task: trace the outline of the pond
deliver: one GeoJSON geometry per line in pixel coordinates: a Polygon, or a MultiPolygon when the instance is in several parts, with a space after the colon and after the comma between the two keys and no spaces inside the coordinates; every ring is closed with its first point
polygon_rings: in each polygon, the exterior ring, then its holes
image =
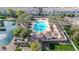
{"type": "Polygon", "coordinates": [[[0,30],[0,37],[1,35],[0,40],[0,45],[8,45],[12,40],[13,39],[12,30],[16,28],[16,23],[15,26],[13,21],[4,21],[4,26],[6,27],[3,27],[7,30],[3,31],[0,30]]]}

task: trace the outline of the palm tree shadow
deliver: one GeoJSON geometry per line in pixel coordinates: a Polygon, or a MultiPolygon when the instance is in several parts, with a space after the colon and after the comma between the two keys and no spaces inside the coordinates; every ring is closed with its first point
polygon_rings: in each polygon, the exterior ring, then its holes
{"type": "MultiPolygon", "coordinates": [[[[56,46],[56,45],[60,45],[57,43],[49,43],[47,47],[51,50],[48,51],[55,50],[56,46]]],[[[42,47],[42,51],[47,51],[46,48],[46,46],[44,44],[42,47]]]]}
{"type": "Polygon", "coordinates": [[[57,44],[58,45],[60,44],[56,43],[51,43],[53,44],[49,44],[50,48],[50,50],[55,50],[57,44]]]}

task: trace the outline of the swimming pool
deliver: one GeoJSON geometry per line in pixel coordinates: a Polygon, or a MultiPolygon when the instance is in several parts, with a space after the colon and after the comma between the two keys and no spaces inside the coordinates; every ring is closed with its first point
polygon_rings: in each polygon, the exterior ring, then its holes
{"type": "Polygon", "coordinates": [[[47,27],[46,23],[41,21],[37,21],[34,25],[34,30],[37,32],[44,32],[45,31],[47,27]]]}
{"type": "Polygon", "coordinates": [[[7,36],[3,39],[0,40],[0,45],[8,45],[12,40],[13,39],[12,30],[16,28],[16,23],[14,26],[13,23],[15,22],[9,21],[4,21],[6,31],[0,31],[0,34],[7,34],[7,36]]]}

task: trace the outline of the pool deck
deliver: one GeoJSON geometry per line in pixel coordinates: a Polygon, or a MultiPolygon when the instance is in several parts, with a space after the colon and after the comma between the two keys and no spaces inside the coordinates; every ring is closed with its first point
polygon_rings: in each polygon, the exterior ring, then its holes
{"type": "MultiPolygon", "coordinates": [[[[35,19],[39,19],[35,21],[40,21],[45,23],[47,27],[45,31],[41,33],[44,33],[45,35],[45,33],[50,31],[51,30],[50,27],[48,20],[48,18],[41,20],[41,18],[37,18],[35,19]]],[[[34,26],[35,22],[31,23],[33,24],[32,26],[34,29],[34,26]]],[[[40,33],[39,31],[38,33],[40,33]]]]}
{"type": "MultiPolygon", "coordinates": [[[[35,32],[37,36],[37,37],[40,37],[40,38],[38,38],[39,39],[41,38],[42,41],[44,39],[45,41],[63,41],[64,42],[64,41],[67,41],[67,40],[62,32],[62,31],[60,32],[59,29],[56,24],[54,23],[52,25],[49,24],[49,19],[47,18],[42,19],[42,18],[36,18],[37,20],[36,21],[42,21],[42,22],[45,22],[47,26],[47,29],[44,32],[35,32]],[[44,35],[46,38],[43,37],[44,35]],[[51,39],[48,39],[48,38],[51,38],[51,39]],[[52,28],[51,28],[52,27],[52,28]],[[60,33],[61,33],[61,34],[60,33]],[[42,36],[41,36],[42,35],[42,36]],[[42,37],[42,38],[41,38],[42,37]]],[[[33,26],[34,27],[34,25],[33,26]]]]}

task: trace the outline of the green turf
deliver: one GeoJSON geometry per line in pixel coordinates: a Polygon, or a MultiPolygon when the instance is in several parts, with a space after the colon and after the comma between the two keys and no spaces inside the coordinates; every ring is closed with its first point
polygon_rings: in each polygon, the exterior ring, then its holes
{"type": "Polygon", "coordinates": [[[57,51],[74,51],[74,47],[73,49],[72,45],[68,44],[50,44],[50,50],[57,51]]]}
{"type": "Polygon", "coordinates": [[[75,45],[78,49],[79,51],[79,42],[75,39],[73,39],[73,41],[75,45]]]}

